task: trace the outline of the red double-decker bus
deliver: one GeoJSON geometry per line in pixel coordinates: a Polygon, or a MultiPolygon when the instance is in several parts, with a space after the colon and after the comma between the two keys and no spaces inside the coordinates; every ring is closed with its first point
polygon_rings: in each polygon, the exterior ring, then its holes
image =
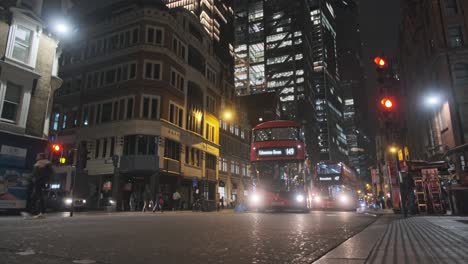
{"type": "Polygon", "coordinates": [[[334,209],[353,210],[358,207],[358,196],[357,192],[360,187],[356,171],[342,162],[319,162],[315,167],[312,196],[310,199],[312,208],[325,209],[334,209]]]}
{"type": "Polygon", "coordinates": [[[254,127],[252,131],[252,139],[250,153],[250,158],[253,170],[256,175],[256,181],[255,190],[250,196],[250,207],[261,211],[266,210],[276,210],[293,209],[303,211],[308,211],[307,202],[306,181],[307,177],[305,147],[302,129],[299,123],[291,121],[278,120],[261,123],[254,127]]]}

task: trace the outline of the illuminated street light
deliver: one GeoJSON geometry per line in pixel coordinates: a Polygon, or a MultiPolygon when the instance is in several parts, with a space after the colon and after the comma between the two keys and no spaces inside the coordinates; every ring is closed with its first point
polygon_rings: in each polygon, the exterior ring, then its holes
{"type": "Polygon", "coordinates": [[[233,113],[229,110],[225,110],[223,114],[223,118],[226,120],[231,120],[233,116],[233,113]]]}
{"type": "Polygon", "coordinates": [[[397,153],[398,149],[395,147],[390,147],[390,152],[393,153],[397,153]]]}
{"type": "Polygon", "coordinates": [[[64,34],[68,33],[70,29],[68,25],[67,24],[63,22],[60,22],[55,25],[55,29],[58,33],[63,34],[64,34]]]}
{"type": "Polygon", "coordinates": [[[426,99],[427,104],[432,105],[438,105],[440,102],[441,101],[439,97],[437,96],[431,96],[426,99]]]}

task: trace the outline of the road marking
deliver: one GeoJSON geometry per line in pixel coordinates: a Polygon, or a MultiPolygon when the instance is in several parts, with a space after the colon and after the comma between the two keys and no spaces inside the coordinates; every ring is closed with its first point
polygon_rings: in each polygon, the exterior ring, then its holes
{"type": "Polygon", "coordinates": [[[336,214],[326,214],[326,216],[339,216],[336,214]]]}

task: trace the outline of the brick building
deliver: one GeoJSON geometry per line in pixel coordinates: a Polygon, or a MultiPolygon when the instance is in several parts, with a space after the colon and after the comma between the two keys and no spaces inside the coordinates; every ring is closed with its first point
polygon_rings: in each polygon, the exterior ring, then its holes
{"type": "Polygon", "coordinates": [[[61,86],[62,81],[57,76],[58,42],[46,28],[42,18],[42,1],[2,1],[0,5],[0,181],[2,188],[2,195],[12,194],[5,199],[0,199],[0,208],[20,208],[25,206],[26,199],[25,192],[19,191],[23,186],[16,186],[17,192],[10,192],[11,182],[28,182],[22,179],[31,172],[37,153],[45,152],[48,142],[48,125],[51,102],[51,93],[61,86]]]}

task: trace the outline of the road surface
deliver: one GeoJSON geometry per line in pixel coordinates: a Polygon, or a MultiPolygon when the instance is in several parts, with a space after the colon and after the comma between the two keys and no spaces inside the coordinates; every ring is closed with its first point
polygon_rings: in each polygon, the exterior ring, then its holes
{"type": "Polygon", "coordinates": [[[153,213],[78,214],[71,218],[57,215],[37,220],[27,220],[17,217],[0,217],[0,262],[9,264],[20,263],[34,264],[39,263],[83,263],[87,264],[98,263],[205,263],[256,263],[311,263],[348,238],[359,232],[376,220],[376,216],[346,212],[323,212],[315,211],[307,214],[299,213],[207,213],[177,212],[153,213]]]}

